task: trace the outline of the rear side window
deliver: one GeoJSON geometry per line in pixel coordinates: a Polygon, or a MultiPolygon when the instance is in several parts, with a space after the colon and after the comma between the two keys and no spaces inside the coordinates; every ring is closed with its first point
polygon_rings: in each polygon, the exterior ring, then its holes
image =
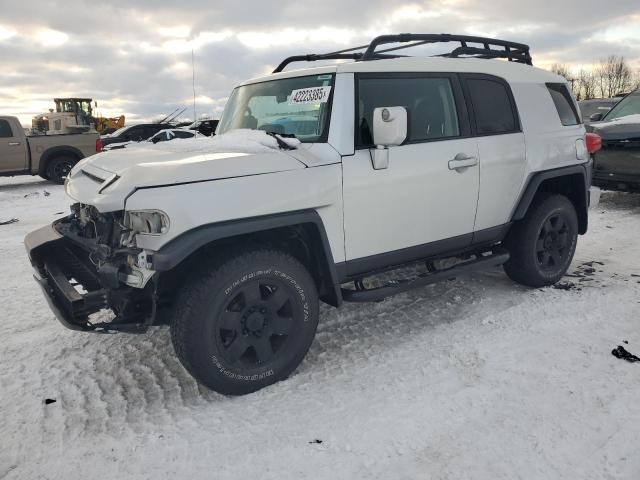
{"type": "Polygon", "coordinates": [[[572,98],[566,85],[561,83],[547,83],[546,85],[554,103],[560,119],[563,126],[568,126],[580,124],[580,118],[572,98]]]}
{"type": "Polygon", "coordinates": [[[406,108],[408,115],[408,129],[407,142],[416,142],[461,136],[455,100],[450,78],[423,77],[387,77],[385,78],[360,78],[358,84],[358,122],[356,135],[357,145],[361,147],[373,145],[372,127],[373,123],[373,110],[378,107],[401,106],[406,108]]]}
{"type": "Polygon", "coordinates": [[[476,130],[477,134],[485,135],[511,133],[519,130],[519,126],[509,92],[506,85],[498,80],[474,78],[468,78],[466,82],[475,117],[476,130]]]}
{"type": "Polygon", "coordinates": [[[8,138],[13,137],[13,135],[11,127],[8,121],[6,120],[0,120],[0,138],[8,138]]]}
{"type": "Polygon", "coordinates": [[[180,131],[174,131],[174,136],[177,138],[191,138],[194,136],[193,133],[180,131]]]}

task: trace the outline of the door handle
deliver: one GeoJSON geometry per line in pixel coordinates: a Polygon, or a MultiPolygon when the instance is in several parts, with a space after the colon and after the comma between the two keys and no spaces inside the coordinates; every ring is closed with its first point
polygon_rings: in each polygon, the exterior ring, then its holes
{"type": "Polygon", "coordinates": [[[11,146],[19,146],[20,144],[20,142],[9,142],[8,145],[11,146]]]}
{"type": "Polygon", "coordinates": [[[448,162],[448,168],[451,170],[457,170],[477,165],[478,161],[477,157],[464,154],[461,153],[457,155],[453,159],[448,162]]]}

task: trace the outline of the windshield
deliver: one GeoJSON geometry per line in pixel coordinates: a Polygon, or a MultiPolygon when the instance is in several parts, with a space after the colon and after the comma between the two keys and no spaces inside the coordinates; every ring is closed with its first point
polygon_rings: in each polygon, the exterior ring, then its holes
{"type": "Polygon", "coordinates": [[[640,114],[640,89],[628,95],[615,105],[604,118],[606,120],[611,120],[630,115],[640,114]]]}
{"type": "Polygon", "coordinates": [[[301,142],[319,142],[326,141],[334,75],[330,74],[298,77],[276,80],[242,86],[234,90],[225,108],[217,134],[240,128],[257,129],[280,134],[294,134],[301,142]]]}
{"type": "Polygon", "coordinates": [[[579,102],[580,110],[583,118],[589,119],[590,116],[596,113],[599,113],[603,115],[609,112],[613,106],[618,100],[606,100],[600,101],[590,100],[579,102]]]}
{"type": "Polygon", "coordinates": [[[116,137],[120,135],[124,132],[130,128],[130,126],[124,126],[126,127],[122,127],[119,129],[110,134],[108,134],[109,136],[116,137]]]}

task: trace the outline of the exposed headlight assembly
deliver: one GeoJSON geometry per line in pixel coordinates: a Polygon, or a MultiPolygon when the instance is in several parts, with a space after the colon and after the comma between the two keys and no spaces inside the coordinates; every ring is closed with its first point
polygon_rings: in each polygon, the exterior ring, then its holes
{"type": "Polygon", "coordinates": [[[125,226],[130,229],[132,234],[160,235],[165,233],[169,230],[170,222],[167,214],[159,210],[142,210],[138,211],[129,211],[125,212],[125,226]]]}

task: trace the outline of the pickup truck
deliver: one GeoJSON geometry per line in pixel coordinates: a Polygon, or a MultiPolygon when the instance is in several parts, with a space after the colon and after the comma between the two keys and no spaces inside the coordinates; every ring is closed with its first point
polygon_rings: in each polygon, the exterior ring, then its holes
{"type": "Polygon", "coordinates": [[[0,176],[8,176],[25,174],[38,175],[55,183],[62,184],[73,166],[80,160],[97,152],[102,149],[99,133],[64,134],[56,135],[39,135],[27,136],[17,118],[13,116],[0,116],[0,176]]]}

